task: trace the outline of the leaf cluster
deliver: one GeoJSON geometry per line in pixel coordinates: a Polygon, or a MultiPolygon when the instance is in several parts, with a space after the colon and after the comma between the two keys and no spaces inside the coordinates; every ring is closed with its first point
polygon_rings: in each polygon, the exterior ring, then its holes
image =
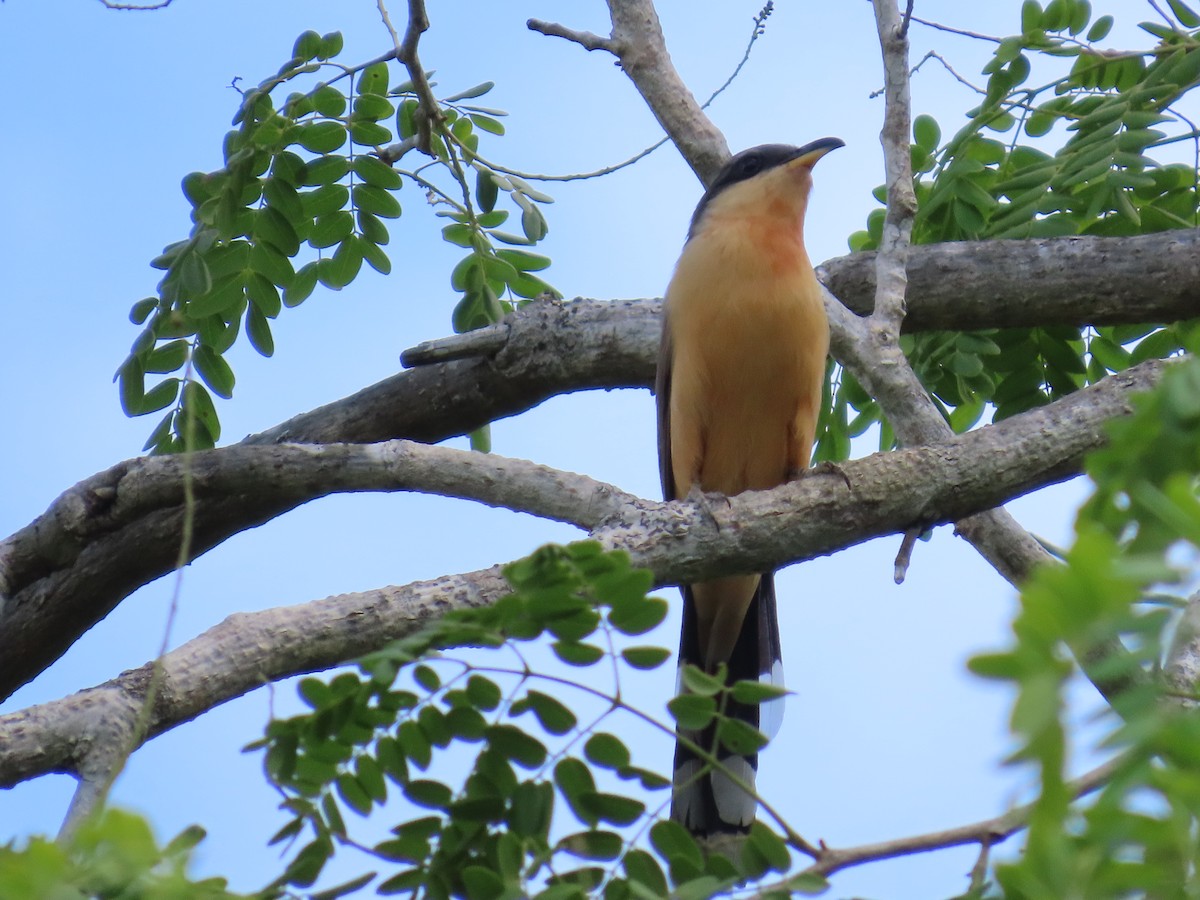
{"type": "Polygon", "coordinates": [[[399,168],[388,145],[416,134],[419,105],[411,81],[391,86],[391,61],[348,66],[335,60],[342,48],[341,34],[303,33],[279,72],[245,93],[223,145],[223,167],[209,173],[195,172],[183,178],[183,191],[192,207],[191,236],[167,246],[151,265],[164,272],[156,294],[133,305],[129,319],[143,328],[117,373],[123,409],[131,417],[165,411],[144,447],[156,453],[211,447],[220,439],[220,423],[213,397],[231,398],[236,378],[227,356],[241,334],[264,357],[275,353],[272,323],[284,309],[300,305],[321,285],[337,291],[355,281],[364,263],[385,276],[393,270],[390,225],[403,214],[399,194],[406,181],[415,184],[455,223],[443,230],[445,239],[472,251],[451,275],[452,287],[462,295],[453,319],[458,330],[465,330],[498,320],[513,304],[500,297],[528,298],[555,291],[533,273],[550,265],[549,258],[518,248],[496,249],[492,241],[532,246],[549,230],[539,205],[553,201],[517,177],[499,174],[477,157],[480,131],[502,136],[504,111],[464,104],[492,89],[490,82],[448,97],[426,115],[433,124],[429,162],[413,170],[399,168]],[[502,190],[521,211],[522,235],[499,231],[509,212],[495,207],[502,190]],[[167,376],[148,387],[148,376],[167,376]]]}
{"type": "MultiPolygon", "coordinates": [[[[1095,493],[1078,515],[1075,542],[1061,565],[1043,567],[1024,589],[1011,647],[1001,652],[975,658],[970,665],[979,674],[1011,683],[1019,690],[1010,723],[1021,744],[1012,760],[1037,766],[1041,791],[1031,810],[1027,847],[1018,861],[998,866],[996,876],[1004,897],[1195,896],[1200,850],[1200,722],[1194,678],[1197,594],[1188,601],[1174,592],[1196,586],[1200,565],[1200,359],[1192,357],[1168,370],[1158,390],[1137,399],[1133,416],[1112,424],[1110,445],[1090,458],[1087,469],[1097,484],[1095,493]],[[1061,649],[1064,644],[1085,647],[1117,639],[1128,652],[1108,665],[1110,676],[1150,675],[1128,683],[1148,685],[1123,691],[1101,720],[1106,734],[1101,746],[1116,761],[1112,776],[1089,805],[1075,804],[1066,776],[1069,748],[1064,696],[1074,666],[1061,649]]],[[[1200,347],[1200,331],[1193,329],[1189,346],[1200,347]]]]}
{"type": "MultiPolygon", "coordinates": [[[[631,568],[626,555],[586,542],[565,547],[548,546],[504,569],[513,592],[490,607],[453,613],[361,660],[361,673],[342,672],[329,683],[306,678],[299,689],[311,713],[271,723],[264,741],[266,774],[287,795],[282,807],[292,816],[272,842],[308,837],[274,887],[312,885],[339,844],[354,844],[351,816],[368,816],[396,793],[425,813],[396,825],[384,839],[366,848],[380,868],[353,885],[354,889],[377,879],[378,893],[488,900],[503,897],[575,898],[710,897],[742,882],[788,871],[792,856],[784,840],[760,823],[753,828],[738,861],[705,853],[681,825],[660,818],[669,801],[670,780],[636,762],[636,750],[604,726],[614,715],[632,716],[653,727],[671,731],[625,701],[620,676],[660,667],[670,652],[635,642],[664,619],[667,603],[649,596],[651,573],[631,568]],[[562,666],[530,664],[533,640],[547,646],[562,666]],[[518,659],[516,666],[495,664],[496,655],[477,648],[501,648],[518,659]],[[570,706],[557,695],[565,690],[576,698],[570,706]],[[658,795],[656,810],[645,799],[658,795]]],[[[671,704],[680,727],[728,722],[719,711],[730,697],[753,703],[769,697],[748,682],[732,686],[697,671],[689,675],[689,687],[704,706],[671,704]]],[[[822,879],[796,876],[768,886],[773,897],[822,887],[822,879]]]]}
{"type": "Polygon", "coordinates": [[[59,842],[33,837],[20,851],[11,845],[0,847],[0,898],[54,898],[60,900],[118,897],[129,900],[229,900],[241,896],[228,892],[224,878],[191,879],[185,874],[193,851],[205,835],[203,829],[193,825],[160,848],[145,818],[129,812],[111,808],[83,823],[69,841],[59,842]]]}
{"type": "MultiPolygon", "coordinates": [[[[1021,9],[1021,32],[1001,40],[983,71],[988,80],[966,123],[946,141],[936,120],[926,114],[914,120],[911,150],[917,210],[911,239],[915,243],[1014,238],[1034,239],[1072,235],[1125,236],[1200,225],[1200,192],[1196,167],[1162,161],[1155,156],[1180,141],[1198,141],[1193,123],[1179,110],[1180,101],[1200,84],[1200,17],[1180,0],[1169,4],[1176,18],[1169,28],[1149,21],[1140,25],[1157,43],[1139,51],[1114,51],[1099,46],[1114,23],[1111,15],[1094,19],[1088,0],[1053,0],[1043,8],[1036,0],[1026,0],[1021,9]],[[1068,60],[1069,70],[1033,84],[1033,73],[1060,67],[1068,60]]],[[[1079,328],[1067,326],[901,335],[902,346],[923,383],[956,432],[974,427],[990,405],[996,421],[1057,399],[1137,362],[1179,352],[1182,334],[1180,325],[1147,324],[1079,328]]],[[[894,436],[873,399],[845,372],[836,375],[819,433],[818,458],[845,458],[852,438],[881,423],[880,448],[894,446],[894,436]]],[[[850,236],[851,250],[872,250],[879,246],[885,212],[879,207],[868,216],[867,229],[850,236]]],[[[875,199],[886,202],[886,191],[880,186],[875,199]]]]}

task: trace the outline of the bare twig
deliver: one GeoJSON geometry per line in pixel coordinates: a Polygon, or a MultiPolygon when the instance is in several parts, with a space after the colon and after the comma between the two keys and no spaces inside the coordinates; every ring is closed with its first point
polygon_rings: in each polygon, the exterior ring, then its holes
{"type": "MultiPolygon", "coordinates": [[[[887,841],[842,849],[823,846],[819,859],[803,871],[814,874],[828,875],[840,870],[865,863],[968,844],[977,843],[988,847],[996,845],[1026,827],[1034,806],[1030,803],[998,816],[958,827],[887,841]]],[[[1065,785],[1068,793],[1076,799],[1103,788],[1119,769],[1123,761],[1117,757],[1065,785]]]]}
{"type": "Polygon", "coordinates": [[[913,526],[904,532],[902,542],[894,563],[894,582],[898,585],[904,582],[911,560],[912,553],[916,542],[925,529],[920,526],[913,526]]]}
{"type": "MultiPolygon", "coordinates": [[[[960,75],[942,56],[935,51],[930,50],[925,55],[910,71],[910,77],[916,75],[927,61],[931,59],[938,61],[947,72],[960,83],[979,94],[986,94],[985,90],[973,84],[960,75]]],[[[883,87],[868,94],[869,99],[874,99],[886,92],[883,87]]]]}
{"type": "MultiPolygon", "coordinates": [[[[703,183],[709,183],[730,154],[724,137],[708,118],[671,63],[653,0],[608,0],[612,31],[602,48],[617,56],[622,68],[633,82],[664,130],[703,183]]],[[[574,32],[561,26],[554,26],[560,31],[543,31],[576,40],[574,32]]],[[[542,31],[532,19],[528,27],[542,31]]]]}
{"type": "Polygon", "coordinates": [[[932,21],[924,19],[916,15],[912,15],[910,20],[937,30],[958,35],[999,44],[1002,39],[997,37],[960,29],[932,21]]]}
{"type": "Polygon", "coordinates": [[[559,37],[578,44],[589,51],[603,50],[617,56],[616,49],[612,40],[590,32],[573,30],[561,24],[530,18],[527,22],[527,27],[544,35],[554,37],[559,37]]]}

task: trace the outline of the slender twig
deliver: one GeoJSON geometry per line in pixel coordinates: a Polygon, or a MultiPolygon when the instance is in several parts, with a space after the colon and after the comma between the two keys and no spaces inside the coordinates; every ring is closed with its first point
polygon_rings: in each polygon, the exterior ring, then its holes
{"type": "MultiPolygon", "coordinates": [[[[826,876],[846,868],[870,862],[975,843],[994,846],[1026,827],[1035,805],[1031,803],[1017,808],[999,816],[952,828],[893,840],[847,848],[830,848],[823,845],[819,859],[803,871],[826,876]]],[[[1106,785],[1124,762],[1118,757],[1069,782],[1066,787],[1071,797],[1078,799],[1106,785]]]]}
{"type": "Polygon", "coordinates": [[[912,553],[916,542],[924,530],[921,526],[914,526],[905,531],[900,548],[894,561],[894,582],[898,585],[904,582],[911,560],[912,553]]]}
{"type": "Polygon", "coordinates": [[[152,11],[166,8],[172,4],[175,0],[162,0],[156,3],[145,5],[113,2],[113,0],[99,0],[104,7],[111,10],[126,11],[152,11]]]}
{"type": "Polygon", "coordinates": [[[908,16],[912,21],[941,31],[975,39],[999,44],[1002,39],[998,37],[956,28],[932,21],[924,19],[915,15],[908,16]]]}
{"type": "Polygon", "coordinates": [[[530,18],[526,24],[529,29],[550,37],[559,37],[578,44],[590,52],[596,50],[603,50],[614,55],[619,55],[614,40],[590,32],[573,30],[561,24],[530,18]]]}

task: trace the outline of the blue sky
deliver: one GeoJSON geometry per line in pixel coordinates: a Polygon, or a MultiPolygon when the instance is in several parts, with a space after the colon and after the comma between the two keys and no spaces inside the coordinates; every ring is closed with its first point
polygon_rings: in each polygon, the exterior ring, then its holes
{"type": "MultiPolygon", "coordinates": [[[[0,168],[6,175],[0,220],[0,261],[6,274],[0,379],[7,439],[0,443],[0,535],[25,525],[70,484],[138,452],[153,422],[123,418],[110,377],[137,333],[125,318],[130,304],[152,292],[158,276],[146,263],[189,229],[181,176],[220,164],[220,140],[238,103],[230,80],[256,82],[280,66],[303,29],[345,32],[344,61],[368,60],[391,47],[373,2],[180,0],[159,13],[112,13],[94,2],[7,1],[0,9],[7,49],[0,63],[8,99],[0,168]]],[[[906,585],[892,585],[893,538],[788,569],[779,585],[789,685],[796,690],[779,740],[764,757],[759,787],[782,803],[800,833],[835,844],[861,843],[954,825],[999,813],[1023,796],[1028,774],[1005,768],[1007,695],[965,673],[965,659],[1004,640],[1015,594],[962,542],[944,528],[918,547],[906,585]]],[[[362,495],[321,500],[223,544],[188,569],[172,646],[239,612],[477,568],[525,555],[541,543],[575,538],[571,528],[455,501],[405,495],[362,495]]],[[[588,171],[628,157],[659,138],[656,124],[611,57],[526,31],[530,15],[605,33],[604,4],[464,2],[428,4],[433,26],[420,46],[445,95],[489,79],[498,84],[485,103],[510,110],[507,137],[484,144],[488,157],[531,172],[588,171]]],[[[806,240],[814,261],[840,255],[874,204],[869,191],[882,181],[878,50],[869,4],[782,2],[743,74],[710,110],[732,147],[837,135],[848,144],[818,166],[806,240]]],[[[414,190],[393,233],[393,276],[364,275],[340,294],[322,290],[275,322],[276,356],[266,361],[244,346],[232,352],[238,393],[220,408],[228,442],[395,373],[401,349],[449,333],[449,273],[460,252],[440,240],[439,224],[414,190]]],[[[295,710],[294,689],[286,684],[242,699],[152,742],[134,756],[114,791],[114,801],[149,814],[164,839],[194,821],[209,829],[199,867],[248,890],[267,880],[279,865],[264,841],[282,823],[256,757],[239,750],[260,735],[268,713],[295,710]]],[[[607,298],[661,296],[701,188],[670,147],[605,179],[551,185],[548,279],[566,295],[607,298]]],[[[658,497],[652,397],[640,390],[561,397],[494,427],[494,451],[588,474],[644,496],[658,497]]],[[[0,707],[7,712],[91,686],[153,657],[162,639],[171,581],[165,578],[131,597],[47,672],[0,707]]],[[[674,62],[699,97],[721,84],[742,55],[758,2],[658,4],[674,62]]],[[[975,851],[968,849],[873,866],[837,877],[835,894],[922,898],[962,890],[975,851]]],[[[0,840],[57,831],[74,783],[55,775],[0,793],[0,840]]],[[[916,10],[928,18],[994,35],[1018,29],[1020,2],[979,4],[926,0],[916,10]]],[[[914,112],[932,112],[950,132],[974,100],[944,69],[929,62],[913,82],[914,112]]],[[[1063,543],[1084,487],[1075,483],[1011,506],[1028,527],[1063,543]]],[[[913,60],[934,48],[972,79],[986,58],[983,44],[913,26],[913,60]]],[[[1144,3],[1096,2],[1122,20],[1113,41],[1135,43],[1133,23],[1152,14],[1144,3]]],[[[666,767],[671,742],[651,734],[645,752],[666,767]]],[[[654,683],[667,700],[672,677],[654,683]]],[[[673,618],[660,639],[674,645],[673,618]]],[[[1092,700],[1080,691],[1081,721],[1092,700]]]]}

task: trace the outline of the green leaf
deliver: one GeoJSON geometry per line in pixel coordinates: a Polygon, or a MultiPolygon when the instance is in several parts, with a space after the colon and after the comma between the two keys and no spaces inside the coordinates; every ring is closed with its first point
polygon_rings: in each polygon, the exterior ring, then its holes
{"type": "Polygon", "coordinates": [[[361,239],[351,233],[343,239],[331,258],[323,259],[318,276],[324,285],[338,291],[352,282],[359,272],[364,258],[361,239]]]}
{"type": "Polygon", "coordinates": [[[494,87],[494,82],[490,81],[486,81],[466,90],[442,99],[444,103],[454,103],[462,100],[475,98],[487,93],[494,87]]]}
{"type": "Polygon", "coordinates": [[[315,110],[323,116],[329,118],[335,118],[340,116],[345,112],[347,105],[346,97],[337,89],[324,83],[311,93],[311,99],[315,110]]]}
{"type": "Polygon", "coordinates": [[[612,860],[618,857],[624,847],[624,842],[620,835],[612,832],[592,830],[573,834],[563,838],[556,847],[578,857],[591,860],[612,860]]]}
{"type": "Polygon", "coordinates": [[[724,676],[719,677],[705,672],[697,666],[690,664],[681,668],[681,679],[683,688],[690,693],[709,697],[714,696],[725,688],[724,676]]]}
{"type": "Polygon", "coordinates": [[[1042,9],[1037,0],[1026,0],[1022,5],[1021,14],[1021,29],[1023,33],[1028,34],[1042,30],[1042,9]]]}
{"type": "Polygon", "coordinates": [[[913,131],[915,142],[921,147],[931,153],[936,150],[940,143],[941,133],[937,121],[930,115],[918,115],[913,123],[913,131]]]}
{"type": "Polygon", "coordinates": [[[1096,42],[1104,39],[1109,33],[1114,23],[1114,17],[1110,15],[1104,15],[1097,19],[1089,30],[1086,36],[1087,42],[1096,42]]]}
{"type": "Polygon", "coordinates": [[[627,664],[636,669],[647,670],[656,668],[671,658],[672,652],[662,647],[652,646],[624,648],[621,652],[621,657],[627,664]]]}
{"type": "Polygon", "coordinates": [[[372,803],[367,793],[354,777],[347,774],[337,776],[335,784],[338,794],[349,807],[361,815],[367,815],[370,811],[372,803]]]}
{"type": "Polygon", "coordinates": [[[573,712],[554,697],[534,690],[528,690],[525,699],[534,712],[542,726],[549,733],[555,735],[563,735],[574,729],[577,723],[577,718],[573,712]]]}
{"type": "Polygon", "coordinates": [[[741,680],[734,684],[731,690],[732,698],[741,704],[759,704],[786,697],[789,692],[784,686],[756,680],[741,680]]]}
{"type": "Polygon", "coordinates": [[[291,283],[283,290],[283,305],[289,308],[297,306],[310,296],[316,285],[318,278],[318,263],[310,262],[297,271],[291,283]]]}
{"type": "Polygon", "coordinates": [[[266,244],[256,244],[250,248],[249,259],[250,266],[254,271],[263,275],[276,285],[286,288],[291,281],[295,274],[289,259],[266,244]]]}
{"type": "Polygon", "coordinates": [[[163,381],[145,393],[142,402],[140,414],[147,414],[159,411],[174,403],[179,393],[180,378],[170,378],[163,381]]]}
{"type": "Polygon", "coordinates": [[[212,279],[206,262],[198,252],[189,252],[182,257],[178,264],[179,279],[182,285],[189,295],[194,297],[202,295],[208,292],[212,285],[212,279]]]}
{"type": "Polygon", "coordinates": [[[358,84],[358,93],[363,94],[369,93],[387,95],[389,72],[387,62],[379,62],[369,66],[360,74],[358,84]]]}
{"type": "Polygon", "coordinates": [[[715,717],[717,707],[716,702],[711,696],[701,696],[693,694],[683,694],[672,699],[668,704],[668,710],[681,729],[697,731],[707,726],[715,717]]]}
{"type": "Polygon", "coordinates": [[[526,251],[513,249],[501,248],[495,252],[496,257],[510,263],[516,270],[524,272],[541,270],[551,266],[551,259],[545,256],[526,251]]]}
{"type": "Polygon", "coordinates": [[[274,342],[268,319],[257,305],[252,303],[247,310],[245,325],[247,337],[255,350],[265,357],[271,357],[275,351],[274,342]]]}
{"type": "Polygon", "coordinates": [[[352,167],[354,172],[367,183],[386,190],[398,190],[402,185],[402,179],[400,174],[393,168],[375,156],[363,154],[356,157],[352,167]]]}
{"type": "Polygon", "coordinates": [[[630,754],[625,744],[617,737],[609,733],[599,732],[589,738],[584,747],[584,752],[587,759],[593,763],[602,767],[617,770],[629,765],[630,761],[630,754]]]}
{"type": "Polygon", "coordinates": [[[340,31],[334,31],[323,36],[322,43],[323,45],[318,55],[322,59],[328,59],[336,56],[341,53],[343,46],[343,37],[340,31]]]}
{"type": "Polygon", "coordinates": [[[614,603],[608,615],[608,620],[611,625],[623,634],[634,636],[646,633],[662,622],[669,610],[669,605],[665,600],[655,597],[645,597],[635,602],[614,603]]]}
{"type": "Polygon", "coordinates": [[[325,154],[331,153],[341,147],[346,141],[347,137],[346,128],[339,122],[326,120],[318,122],[304,124],[299,126],[294,133],[294,142],[299,144],[311,152],[325,154]]]}
{"type": "MultiPolygon", "coordinates": [[[[305,164],[300,176],[303,184],[311,186],[327,185],[338,181],[346,175],[349,170],[349,163],[346,157],[338,155],[324,155],[309,161],[305,164]]],[[[327,210],[319,209],[310,204],[305,207],[307,213],[311,216],[327,210]]],[[[341,208],[344,204],[344,200],[333,208],[341,208]]],[[[312,193],[301,196],[313,197],[312,193]]]]}
{"type": "Polygon", "coordinates": [[[430,780],[414,780],[403,786],[402,789],[406,797],[415,804],[426,808],[437,809],[446,809],[450,806],[452,799],[452,793],[449,787],[439,782],[430,780]]]}
{"type": "Polygon", "coordinates": [[[645,804],[638,800],[621,795],[601,792],[592,792],[581,795],[581,799],[599,820],[606,821],[619,826],[627,826],[636,821],[645,812],[645,804]]]}
{"type": "Polygon", "coordinates": [[[471,122],[481,130],[496,135],[501,135],[505,134],[505,127],[502,122],[485,115],[474,113],[470,113],[468,117],[471,122]]]}
{"type": "Polygon", "coordinates": [[[569,665],[584,667],[593,665],[604,657],[604,651],[599,647],[590,644],[560,641],[556,641],[551,646],[553,651],[558,658],[569,665]]]}
{"type": "Polygon", "coordinates": [[[378,147],[392,140],[392,134],[390,130],[373,121],[358,119],[353,119],[350,125],[350,132],[352,140],[358,144],[371,147],[378,147]]]}
{"type": "Polygon", "coordinates": [[[324,249],[339,244],[353,233],[354,227],[354,217],[349,211],[339,210],[316,218],[308,238],[309,245],[315,249],[324,249]]]}
{"type": "Polygon", "coordinates": [[[1185,28],[1195,28],[1200,27],[1200,16],[1191,8],[1180,0],[1167,0],[1169,6],[1176,17],[1185,28]]]}
{"type": "Polygon", "coordinates": [[[196,444],[198,449],[202,446],[211,446],[220,436],[221,430],[216,410],[212,400],[204,386],[197,381],[189,381],[184,386],[183,420],[176,423],[177,430],[181,437],[187,434],[187,418],[192,417],[197,427],[196,444]]]}
{"type": "MultiPolygon", "coordinates": [[[[627,878],[646,893],[639,892],[637,896],[666,897],[669,893],[667,881],[661,868],[651,855],[643,850],[632,850],[623,858],[623,867],[627,878]]],[[[681,896],[678,888],[672,897],[681,896]]]]}
{"type": "Polygon", "coordinates": [[[546,756],[546,748],[542,743],[515,726],[503,724],[489,727],[486,737],[492,747],[505,757],[528,769],[536,768],[544,763],[546,756]]]}
{"type": "Polygon", "coordinates": [[[383,96],[375,94],[362,94],[356,98],[354,105],[354,119],[375,121],[390,117],[395,111],[392,103],[383,96]]]}
{"type": "Polygon", "coordinates": [[[401,216],[401,206],[394,196],[382,188],[371,184],[360,184],[354,186],[352,194],[354,205],[359,209],[384,218],[395,218],[401,216]]]}
{"type": "Polygon", "coordinates": [[[193,363],[197,371],[211,390],[218,395],[226,399],[231,399],[235,382],[235,378],[232,370],[224,358],[208,346],[201,344],[193,352],[193,363]]]}
{"type": "Polygon", "coordinates": [[[167,373],[175,371],[181,368],[186,364],[190,344],[188,340],[179,339],[157,347],[145,357],[143,367],[145,373],[167,373]]]}
{"type": "Polygon", "coordinates": [[[362,252],[364,260],[374,269],[381,274],[386,275],[390,274],[392,268],[390,260],[386,254],[380,247],[373,243],[364,240],[360,242],[360,248],[362,252]]]}

